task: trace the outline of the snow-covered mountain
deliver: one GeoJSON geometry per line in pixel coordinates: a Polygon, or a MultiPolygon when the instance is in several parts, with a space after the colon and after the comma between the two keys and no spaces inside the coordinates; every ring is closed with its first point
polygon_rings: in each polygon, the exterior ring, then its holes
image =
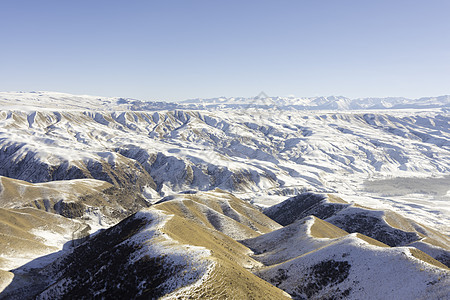
{"type": "MultiPolygon", "coordinates": [[[[306,189],[322,192],[335,193],[358,198],[358,202],[397,210],[438,227],[448,233],[449,212],[447,183],[450,166],[450,115],[444,110],[397,110],[341,112],[331,111],[276,111],[255,109],[191,110],[129,111],[120,104],[116,110],[102,108],[104,101],[96,98],[97,104],[91,104],[89,97],[85,104],[76,96],[69,102],[66,95],[61,101],[66,109],[33,107],[34,101],[28,99],[18,108],[5,108],[0,113],[0,175],[35,183],[69,179],[92,178],[106,181],[116,186],[143,194],[148,202],[154,202],[165,196],[186,190],[209,190],[217,187],[235,193],[242,197],[267,206],[306,189]],[[78,109],[90,105],[95,108],[89,110],[78,109]],[[78,108],[70,109],[72,103],[78,103],[78,108]],[[400,187],[407,183],[410,190],[400,187]],[[392,193],[392,189],[403,192],[392,193]]],[[[17,100],[11,95],[11,104],[17,100]]],[[[52,104],[55,96],[50,93],[52,104]]]]}
{"type": "Polygon", "coordinates": [[[138,111],[149,110],[154,111],[179,109],[184,110],[200,110],[207,109],[212,110],[261,108],[259,109],[294,110],[369,110],[392,109],[430,109],[435,108],[450,109],[450,95],[412,99],[401,97],[369,98],[361,98],[351,99],[343,96],[309,97],[270,97],[262,93],[255,97],[234,97],[202,98],[190,99],[179,102],[147,101],[129,98],[92,96],[88,95],[74,95],[56,92],[38,92],[0,92],[0,106],[4,109],[15,109],[36,108],[40,110],[75,110],[120,111],[127,110],[138,111]]]}
{"type": "Polygon", "coordinates": [[[240,97],[199,99],[191,99],[183,101],[182,104],[189,105],[195,104],[200,107],[209,108],[247,108],[251,107],[256,108],[268,108],[286,110],[350,110],[373,109],[415,109],[438,108],[450,108],[450,95],[435,97],[428,97],[416,99],[410,99],[399,97],[375,98],[363,98],[351,99],[340,96],[316,97],[303,98],[291,97],[269,97],[264,95],[263,97],[259,96],[255,97],[245,98],[240,97]]]}
{"type": "MultiPolygon", "coordinates": [[[[411,275],[422,269],[426,272],[411,281],[411,290],[427,296],[444,295],[449,273],[443,264],[450,264],[450,117],[448,96],[412,100],[397,98],[351,100],[343,97],[290,98],[276,97],[196,99],[181,103],[147,102],[133,99],[80,96],[50,92],[0,93],[0,208],[7,221],[0,224],[0,234],[11,246],[0,248],[0,285],[11,297],[22,293],[21,286],[30,285],[30,296],[40,294],[43,299],[57,295],[71,297],[84,290],[79,283],[87,279],[95,281],[96,293],[107,289],[105,278],[89,278],[75,270],[81,265],[92,265],[88,273],[106,274],[101,265],[82,255],[88,249],[97,249],[107,257],[112,257],[111,247],[118,247],[119,258],[104,270],[124,270],[128,277],[138,267],[153,269],[159,262],[173,279],[163,277],[145,278],[140,272],[133,283],[114,282],[119,285],[128,284],[127,291],[134,285],[135,296],[143,295],[149,281],[159,282],[157,291],[163,294],[179,293],[189,286],[201,287],[193,294],[203,292],[204,283],[230,275],[239,265],[249,285],[256,284],[275,298],[288,295],[255,277],[252,272],[282,289],[294,297],[322,298],[340,288],[343,297],[365,298],[376,288],[366,280],[378,274],[395,280],[376,268],[365,275],[361,266],[368,257],[377,257],[379,266],[391,260],[411,275]],[[303,243],[300,248],[315,252],[308,265],[303,257],[304,253],[278,248],[268,250],[284,229],[302,224],[322,224],[314,227],[333,231],[332,236],[309,233],[312,227],[292,230],[303,243]],[[220,251],[195,239],[196,231],[207,232],[207,240],[220,238],[220,251]],[[321,269],[335,268],[340,270],[334,279],[320,279],[321,269]],[[109,227],[131,215],[128,220],[86,241],[90,234],[109,227]],[[139,222],[127,236],[119,236],[127,222],[139,222]],[[210,273],[213,261],[225,258],[221,265],[227,269],[210,273]],[[51,222],[47,228],[44,221],[25,223],[18,215],[51,222]],[[180,274],[191,273],[191,266],[198,270],[190,280],[183,280],[180,274]],[[181,262],[189,247],[203,247],[181,262]],[[164,252],[169,256],[170,263],[156,261],[164,252]],[[359,281],[359,290],[349,288],[350,280],[359,281]],[[190,237],[176,235],[187,225],[190,237]],[[177,267],[173,268],[171,251],[175,251],[177,267]],[[348,254],[348,259],[336,259],[336,253],[348,254]],[[112,243],[106,248],[100,245],[109,237],[112,243]],[[159,249],[145,248],[161,242],[159,249]],[[133,261],[123,260],[126,255],[137,258],[133,261]],[[172,235],[170,243],[164,234],[172,235]],[[65,263],[77,261],[72,267],[65,263]],[[281,265],[266,265],[270,261],[281,265]],[[320,281],[320,287],[311,287],[320,281]],[[257,209],[264,209],[265,216],[257,209]]],[[[205,289],[218,293],[226,293],[226,289],[211,287],[205,289]]],[[[258,293],[242,287],[239,293],[258,293]]],[[[399,287],[394,282],[385,289],[399,287]]]]}

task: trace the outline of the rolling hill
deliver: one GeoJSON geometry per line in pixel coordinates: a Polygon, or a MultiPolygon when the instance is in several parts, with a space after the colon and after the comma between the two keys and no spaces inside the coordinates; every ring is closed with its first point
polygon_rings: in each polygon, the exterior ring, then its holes
{"type": "Polygon", "coordinates": [[[323,299],[444,298],[450,295],[450,189],[450,119],[447,96],[411,100],[403,98],[367,99],[348,99],[343,97],[287,98],[278,97],[195,99],[181,103],[147,102],[135,99],[80,96],[50,92],[10,93],[0,95],[0,299],[127,298],[176,298],[323,299]]]}

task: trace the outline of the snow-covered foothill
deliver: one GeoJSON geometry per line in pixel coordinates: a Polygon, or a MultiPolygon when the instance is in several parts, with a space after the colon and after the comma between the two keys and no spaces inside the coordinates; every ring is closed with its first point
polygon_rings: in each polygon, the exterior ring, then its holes
{"type": "Polygon", "coordinates": [[[328,245],[295,258],[263,269],[257,272],[259,276],[291,294],[294,298],[319,299],[331,297],[350,299],[445,299],[450,294],[450,271],[425,262],[414,255],[413,248],[389,248],[373,245],[357,236],[359,234],[352,234],[328,245]]]}

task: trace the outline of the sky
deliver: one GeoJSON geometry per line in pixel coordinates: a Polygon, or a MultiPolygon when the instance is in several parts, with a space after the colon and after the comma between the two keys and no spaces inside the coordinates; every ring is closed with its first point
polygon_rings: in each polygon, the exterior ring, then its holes
{"type": "Polygon", "coordinates": [[[450,94],[450,0],[337,0],[219,1],[213,0],[119,1],[109,0],[45,1],[2,0],[0,4],[0,91],[52,91],[103,96],[127,97],[140,99],[173,101],[196,98],[255,96],[263,91],[270,96],[345,96],[350,98],[400,96],[412,98],[450,94]]]}

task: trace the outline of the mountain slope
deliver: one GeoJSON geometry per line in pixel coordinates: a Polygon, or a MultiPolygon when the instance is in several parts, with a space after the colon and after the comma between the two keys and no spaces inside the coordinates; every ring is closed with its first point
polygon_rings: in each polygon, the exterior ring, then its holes
{"type": "MultiPolygon", "coordinates": [[[[0,247],[0,269],[5,270],[11,270],[31,261],[36,258],[41,256],[50,254],[63,249],[63,247],[69,248],[80,242],[75,239],[82,239],[86,237],[91,227],[81,222],[69,219],[50,213],[32,208],[10,209],[0,208],[0,240],[2,247],[0,247]]],[[[52,260],[43,260],[43,264],[48,263],[52,260]]]]}
{"type": "MultiPolygon", "coordinates": [[[[95,295],[99,297],[142,297],[151,298],[163,296],[170,298],[179,296],[196,298],[225,297],[237,298],[244,297],[279,299],[288,298],[286,294],[260,279],[244,268],[259,266],[257,262],[246,255],[251,251],[234,240],[218,231],[209,228],[187,218],[171,215],[153,207],[128,218],[117,225],[96,235],[69,253],[39,271],[41,275],[40,282],[31,282],[31,290],[39,286],[44,278],[48,285],[38,293],[37,299],[72,297],[82,299],[95,295]]],[[[24,297],[22,288],[13,282],[3,293],[7,297],[24,297]]]]}
{"type": "Polygon", "coordinates": [[[447,188],[450,159],[450,120],[447,112],[440,110],[418,111],[370,111],[340,112],[280,111],[276,113],[257,109],[220,111],[192,110],[158,111],[121,111],[55,110],[36,107],[27,109],[9,110],[5,108],[0,112],[0,175],[35,183],[62,180],[90,178],[106,181],[118,187],[142,193],[149,202],[155,202],[165,196],[186,190],[210,190],[217,187],[266,206],[282,200],[284,195],[292,196],[305,189],[359,197],[357,201],[368,206],[392,209],[448,232],[449,212],[447,188]],[[395,187],[386,191],[379,188],[380,180],[395,187]],[[401,185],[411,183],[421,189],[410,190],[401,185]]]}
{"type": "Polygon", "coordinates": [[[56,213],[71,219],[76,219],[94,227],[98,227],[111,226],[126,217],[144,207],[148,207],[149,204],[138,191],[134,191],[128,188],[124,189],[103,181],[91,179],[79,179],[47,182],[35,184],[23,181],[0,176],[0,208],[16,208],[33,207],[48,212],[56,213]]]}
{"type": "Polygon", "coordinates": [[[215,191],[192,194],[183,194],[167,197],[169,199],[164,199],[154,205],[155,208],[165,211],[190,220],[208,228],[214,229],[227,235],[236,240],[240,240],[266,233],[281,227],[280,225],[257,210],[253,206],[229,193],[216,189],[215,191]]]}
{"type": "Polygon", "coordinates": [[[69,298],[86,299],[90,297],[165,298],[253,298],[276,299],[290,298],[287,294],[270,284],[274,284],[295,298],[318,299],[332,295],[346,297],[350,299],[375,299],[374,295],[391,295],[401,299],[419,295],[425,297],[443,297],[448,291],[450,271],[446,267],[422,252],[413,248],[399,247],[391,248],[380,242],[358,233],[350,234],[325,221],[312,216],[302,219],[282,228],[249,204],[227,193],[220,190],[196,194],[183,194],[165,200],[131,216],[111,228],[101,231],[72,250],[65,252],[52,262],[43,263],[44,257],[11,271],[16,275],[0,296],[10,299],[54,299],[69,298]],[[215,226],[207,217],[213,212],[216,219],[221,214],[223,226],[215,226]],[[380,288],[370,280],[382,276],[383,284],[380,288]],[[254,236],[239,243],[236,239],[246,235],[254,236]],[[398,274],[391,268],[398,268],[402,273],[398,274]],[[230,214],[229,208],[234,208],[234,213],[230,214]]]}
{"type": "Polygon", "coordinates": [[[250,256],[267,266],[257,270],[255,274],[286,291],[296,299],[318,299],[331,298],[356,299],[380,299],[388,297],[399,299],[435,298],[444,297],[449,293],[450,273],[448,268],[424,253],[414,248],[397,247],[392,248],[378,241],[358,233],[350,234],[329,223],[312,216],[308,216],[280,229],[242,242],[256,253],[250,256]]]}
{"type": "Polygon", "coordinates": [[[410,99],[399,97],[373,98],[364,98],[350,99],[342,96],[314,97],[305,98],[287,97],[277,97],[259,96],[252,98],[233,97],[229,98],[221,97],[223,98],[197,99],[185,100],[182,103],[191,108],[196,106],[219,109],[228,108],[241,108],[256,107],[265,109],[274,108],[286,110],[290,110],[294,109],[301,110],[350,110],[373,109],[410,109],[439,108],[445,108],[450,106],[450,95],[435,97],[426,97],[418,99],[410,99]]]}
{"type": "Polygon", "coordinates": [[[0,299],[42,298],[141,297],[246,298],[281,299],[290,296],[296,298],[412,298],[416,294],[425,298],[444,298],[448,293],[450,254],[450,184],[450,118],[447,97],[412,100],[401,98],[353,100],[343,97],[285,98],[260,96],[254,99],[235,98],[181,103],[146,102],[132,99],[83,96],[46,92],[31,93],[0,93],[0,252],[0,299]],[[378,287],[372,282],[379,279],[382,284],[378,287]]]}
{"type": "Polygon", "coordinates": [[[409,245],[414,246],[428,254],[442,263],[449,266],[450,250],[450,238],[413,220],[407,219],[389,210],[375,210],[357,205],[352,205],[339,198],[332,195],[327,195],[311,193],[304,193],[291,198],[264,210],[265,214],[282,225],[289,225],[310,215],[313,215],[326,221],[350,233],[360,233],[391,246],[404,246],[409,245]]]}
{"type": "Polygon", "coordinates": [[[358,237],[354,234],[309,253],[276,265],[270,266],[257,272],[258,276],[272,283],[291,294],[296,299],[322,299],[332,297],[350,299],[382,299],[388,297],[399,299],[411,299],[415,298],[438,299],[449,295],[449,271],[434,266],[416,258],[410,248],[387,248],[371,245],[358,237]]]}

